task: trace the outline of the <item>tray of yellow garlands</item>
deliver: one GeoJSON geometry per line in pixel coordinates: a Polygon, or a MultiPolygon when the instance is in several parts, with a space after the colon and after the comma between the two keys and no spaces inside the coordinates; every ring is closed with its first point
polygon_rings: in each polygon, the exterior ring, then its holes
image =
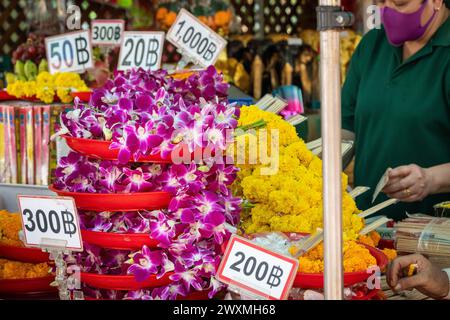
{"type": "MultiPolygon", "coordinates": [[[[388,257],[381,251],[373,247],[353,241],[345,241],[343,247],[344,287],[349,286],[366,281],[374,272],[370,272],[370,267],[377,266],[382,270],[388,265],[388,257]]],[[[323,288],[324,284],[323,264],[323,244],[321,243],[314,249],[299,258],[299,271],[294,281],[294,287],[305,288],[323,288]]]]}
{"type": "Polygon", "coordinates": [[[51,273],[51,266],[45,262],[36,264],[32,263],[26,263],[4,259],[0,259],[0,293],[5,294],[38,293],[49,292],[53,292],[57,290],[56,287],[51,286],[51,284],[55,278],[51,273]]]}
{"type": "MultiPolygon", "coordinates": [[[[389,260],[384,252],[370,245],[351,240],[344,241],[343,250],[344,286],[347,287],[364,282],[374,273],[370,268],[377,266],[380,270],[384,270],[388,264],[389,260]]],[[[299,257],[299,269],[293,285],[294,288],[311,289],[319,289],[324,287],[324,282],[323,243],[321,243],[299,257]]],[[[270,232],[250,235],[246,236],[251,239],[257,244],[261,245],[288,256],[292,256],[297,251],[296,245],[300,243],[305,239],[309,237],[309,234],[303,233],[292,233],[270,232]]]]}
{"type": "Polygon", "coordinates": [[[40,249],[25,247],[19,237],[19,232],[22,228],[19,213],[10,213],[4,210],[0,211],[0,258],[5,258],[21,262],[36,263],[40,263],[49,261],[49,254],[41,251],[40,249]]]}

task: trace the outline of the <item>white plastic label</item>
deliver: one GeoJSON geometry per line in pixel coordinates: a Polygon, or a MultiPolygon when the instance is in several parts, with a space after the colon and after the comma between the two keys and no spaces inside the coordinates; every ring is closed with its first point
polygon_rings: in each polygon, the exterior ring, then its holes
{"type": "Polygon", "coordinates": [[[200,65],[206,67],[215,63],[220,53],[226,46],[227,42],[219,35],[186,10],[185,9],[181,9],[174,23],[168,32],[167,36],[167,40],[172,43],[186,55],[200,65]]]}
{"type": "Polygon", "coordinates": [[[91,24],[91,37],[93,45],[102,45],[119,46],[121,43],[123,34],[125,27],[125,20],[105,20],[101,19],[99,20],[93,20],[91,24]]]}
{"type": "Polygon", "coordinates": [[[18,199],[26,246],[38,247],[49,240],[55,240],[55,242],[66,242],[66,249],[73,251],[83,251],[83,246],[80,231],[79,220],[74,199],[69,197],[33,196],[18,195],[18,199]]]}
{"type": "Polygon", "coordinates": [[[276,300],[283,300],[287,299],[298,269],[298,260],[293,259],[271,251],[259,246],[248,240],[237,236],[233,236],[230,241],[221,264],[218,271],[218,279],[227,284],[252,293],[265,299],[276,300]]]}
{"type": "Polygon", "coordinates": [[[151,71],[160,69],[161,62],[164,43],[164,32],[155,32],[145,31],[139,32],[135,31],[131,32],[125,31],[120,51],[118,70],[127,70],[133,68],[140,68],[151,71]]]}
{"type": "Polygon", "coordinates": [[[49,68],[51,74],[58,72],[84,72],[86,69],[93,68],[93,63],[91,43],[89,30],[78,31],[45,38],[46,51],[49,68]]]}

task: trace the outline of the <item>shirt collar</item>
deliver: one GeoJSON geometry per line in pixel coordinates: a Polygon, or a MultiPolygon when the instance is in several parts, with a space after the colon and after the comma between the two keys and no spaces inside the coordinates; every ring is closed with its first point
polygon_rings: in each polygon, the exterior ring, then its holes
{"type": "Polygon", "coordinates": [[[450,16],[444,23],[436,32],[432,39],[430,41],[432,45],[437,46],[450,46],[450,16]]]}

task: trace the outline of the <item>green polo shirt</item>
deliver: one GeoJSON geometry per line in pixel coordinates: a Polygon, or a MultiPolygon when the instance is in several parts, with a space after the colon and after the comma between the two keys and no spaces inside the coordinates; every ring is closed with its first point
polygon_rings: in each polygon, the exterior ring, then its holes
{"type": "MultiPolygon", "coordinates": [[[[355,133],[355,186],[368,186],[372,190],[357,198],[358,207],[363,210],[372,206],[371,199],[377,183],[388,167],[394,168],[403,165],[416,164],[425,168],[450,162],[450,19],[447,19],[426,46],[406,61],[402,61],[402,49],[391,46],[388,41],[384,29],[372,30],[363,39],[354,54],[342,93],[342,127],[355,133]]],[[[411,203],[400,203],[379,212],[395,220],[404,219],[406,212],[432,214],[434,204],[450,199],[450,194],[431,195],[421,202],[411,203]]],[[[381,193],[374,204],[387,200],[387,196],[381,193]]]]}

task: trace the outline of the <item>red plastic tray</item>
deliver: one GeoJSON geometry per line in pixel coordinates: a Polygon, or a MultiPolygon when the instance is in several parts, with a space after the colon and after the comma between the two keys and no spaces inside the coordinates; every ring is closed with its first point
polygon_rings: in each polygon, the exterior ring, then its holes
{"type": "MultiPolygon", "coordinates": [[[[88,157],[105,160],[109,160],[113,161],[118,160],[118,149],[111,150],[109,146],[113,143],[110,141],[97,140],[71,137],[67,135],[61,136],[66,139],[68,146],[73,150],[88,157]]],[[[169,155],[167,158],[163,158],[159,153],[155,155],[140,156],[136,162],[169,164],[173,163],[173,162],[169,155]]],[[[190,154],[190,159],[194,160],[198,152],[200,155],[209,154],[214,157],[214,150],[205,150],[208,148],[199,148],[190,154]]],[[[183,158],[184,158],[183,148],[176,154],[183,158]]],[[[135,162],[131,157],[130,162],[135,162]]]]}
{"type": "Polygon", "coordinates": [[[103,275],[91,273],[85,273],[83,272],[80,274],[81,278],[81,282],[93,287],[101,289],[118,290],[133,291],[142,289],[147,288],[151,288],[163,286],[170,284],[172,282],[169,278],[174,272],[166,273],[161,279],[156,279],[156,275],[150,276],[147,280],[140,282],[136,281],[133,275],[120,276],[114,275],[103,275]]]}
{"type": "Polygon", "coordinates": [[[52,185],[48,188],[60,196],[73,197],[76,203],[77,209],[96,211],[127,211],[150,210],[163,209],[167,207],[171,199],[170,193],[166,192],[148,192],[107,194],[93,193],[84,193],[63,191],[56,189],[52,185]]]}
{"type": "Polygon", "coordinates": [[[90,91],[86,92],[71,92],[70,94],[73,98],[77,97],[83,102],[89,102],[92,95],[92,92],[88,92],[90,91]]]}
{"type": "Polygon", "coordinates": [[[6,90],[0,90],[0,101],[15,100],[19,100],[16,97],[9,94],[8,94],[6,90]]]}
{"type": "Polygon", "coordinates": [[[0,245],[0,258],[4,258],[17,261],[31,263],[41,263],[49,261],[49,254],[44,252],[41,249],[22,247],[6,246],[0,245]]]}
{"type": "MultiPolygon", "coordinates": [[[[89,157],[94,158],[105,160],[118,160],[118,149],[112,150],[109,149],[112,142],[110,141],[106,141],[89,139],[77,138],[63,135],[69,147],[73,150],[79,153],[89,157]]],[[[157,155],[141,156],[138,160],[138,162],[161,163],[171,163],[171,159],[163,159],[159,154],[157,155]]],[[[131,158],[129,162],[134,162],[131,158]]]]}
{"type": "Polygon", "coordinates": [[[374,289],[370,291],[364,296],[362,297],[353,297],[352,300],[372,300],[377,295],[380,290],[378,289],[374,289]]]}
{"type": "MultiPolygon", "coordinates": [[[[210,300],[210,298],[208,296],[209,291],[197,291],[190,294],[185,297],[180,296],[176,299],[179,300],[210,300]]],[[[92,297],[86,296],[85,295],[85,300],[107,300],[105,299],[97,299],[92,297]]]]}
{"type": "Polygon", "coordinates": [[[104,232],[99,232],[84,230],[81,231],[83,241],[85,241],[91,244],[104,248],[114,249],[121,250],[139,250],[145,245],[150,248],[156,248],[159,242],[150,238],[149,234],[124,234],[104,232]]]}
{"type": "Polygon", "coordinates": [[[50,292],[57,291],[57,287],[51,287],[50,284],[55,280],[55,276],[50,276],[46,277],[27,279],[8,279],[0,280],[0,293],[5,293],[12,294],[34,292],[50,292]]]}
{"type": "MultiPolygon", "coordinates": [[[[317,274],[297,273],[297,275],[294,281],[293,287],[298,288],[308,289],[312,289],[323,288],[324,284],[324,277],[323,273],[317,274]]],[[[357,283],[364,282],[368,279],[371,274],[364,271],[358,272],[344,273],[344,286],[349,286],[353,285],[357,283]]],[[[364,245],[376,259],[377,264],[382,271],[388,264],[388,259],[385,254],[381,251],[375,248],[365,245],[364,245]]]]}

